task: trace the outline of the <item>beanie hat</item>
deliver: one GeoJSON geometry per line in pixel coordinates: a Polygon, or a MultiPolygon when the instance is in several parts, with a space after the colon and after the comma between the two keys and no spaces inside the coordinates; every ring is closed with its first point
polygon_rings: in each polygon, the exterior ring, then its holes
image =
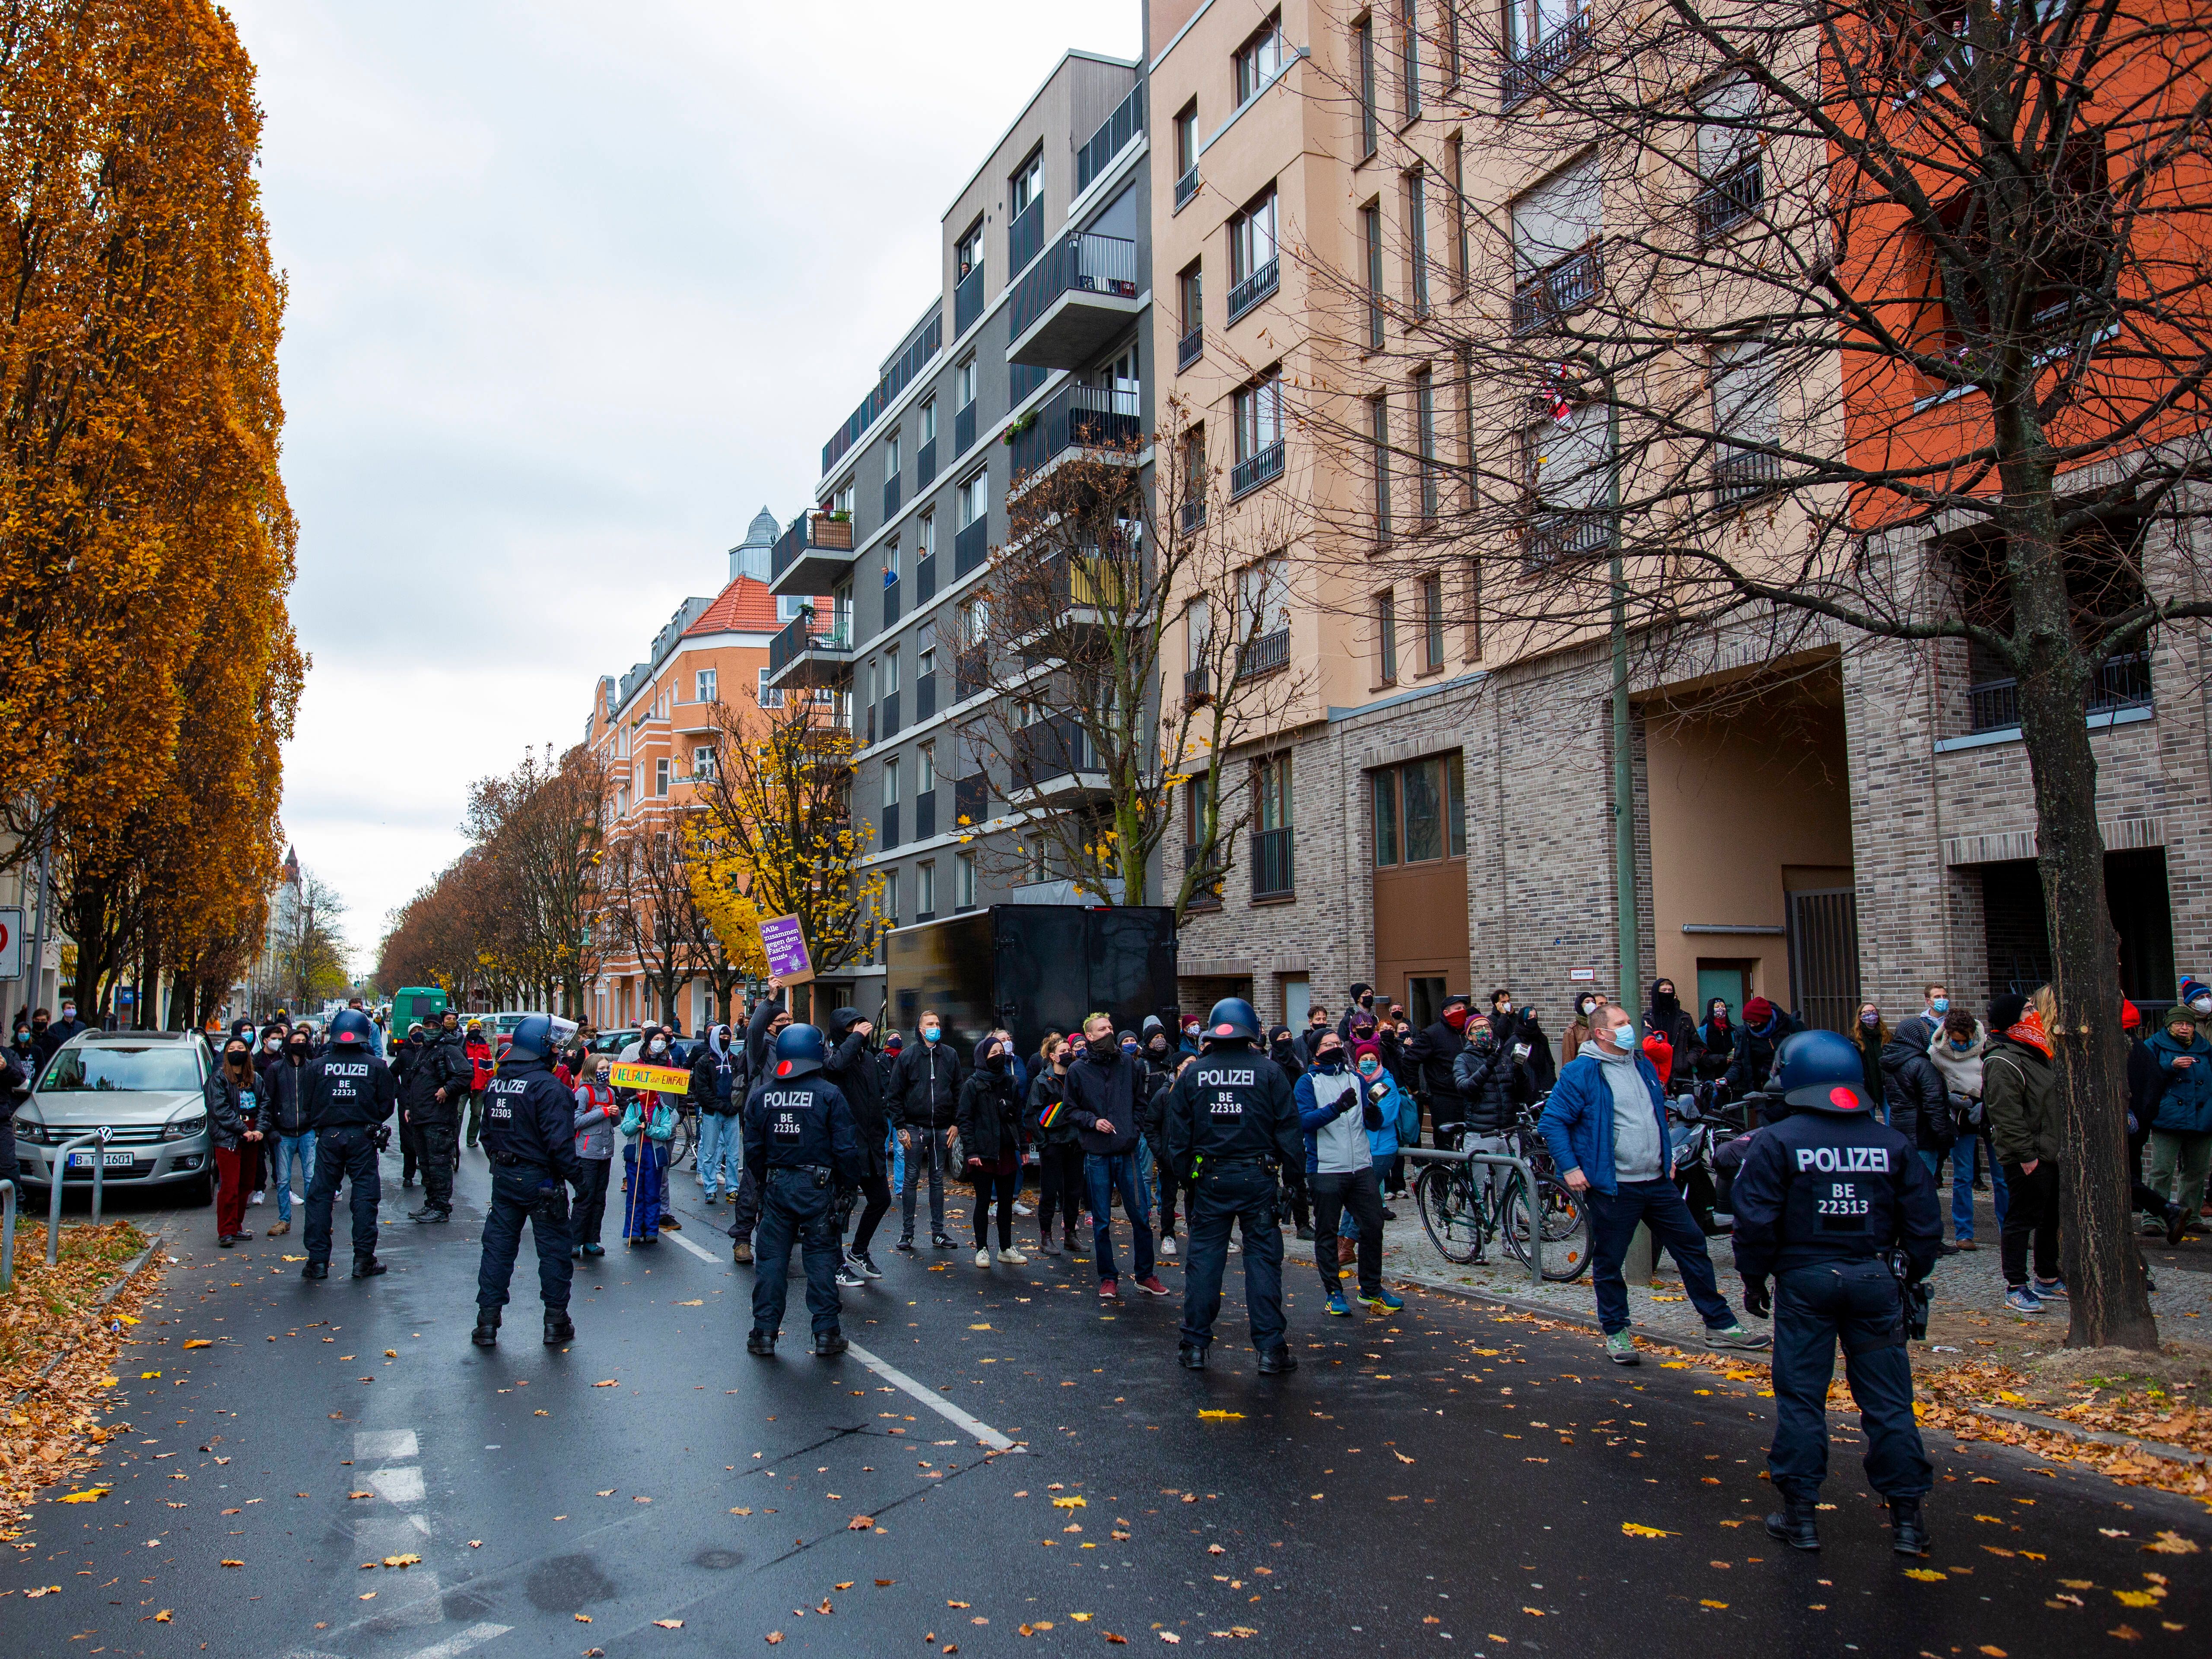
{"type": "Polygon", "coordinates": [[[1765,1025],[1776,1012],[1773,1004],[1763,996],[1754,996],[1744,1005],[1743,1012],[1745,1023],[1754,1029],[1765,1025]]]}
{"type": "Polygon", "coordinates": [[[1990,1006],[1986,1023],[1992,1035],[2001,1034],[2019,1023],[2027,1005],[2027,998],[2017,993],[2006,993],[1995,997],[1990,1006]]]}
{"type": "Polygon", "coordinates": [[[1363,1040],[1356,1044],[1353,1049],[1353,1060],[1355,1064],[1371,1056],[1380,1060],[1381,1056],[1379,1045],[1372,1040],[1363,1040]]]}
{"type": "Polygon", "coordinates": [[[2179,1000],[2185,1005],[2198,998],[2212,995],[2212,988],[2192,976],[2185,976],[2180,981],[2179,1000]]]}
{"type": "Polygon", "coordinates": [[[2142,1024],[2140,1012],[2132,1001],[2124,998],[2121,1013],[2124,1031],[2134,1031],[2142,1024]]]}
{"type": "Polygon", "coordinates": [[[1157,1015],[1147,1015],[1142,1023],[1141,1032],[1148,1039],[1152,1033],[1164,1030],[1162,1023],[1157,1015]]]}

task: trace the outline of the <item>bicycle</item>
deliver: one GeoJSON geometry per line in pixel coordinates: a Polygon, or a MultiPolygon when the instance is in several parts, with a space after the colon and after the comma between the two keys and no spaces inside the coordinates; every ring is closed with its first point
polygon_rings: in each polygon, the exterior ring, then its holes
{"type": "Polygon", "coordinates": [[[696,1158],[699,1138],[698,1127],[699,1107],[679,1101],[678,1104],[678,1118],[670,1144],[670,1169],[674,1170],[686,1167],[687,1159],[691,1161],[690,1166],[696,1169],[696,1158]]]}
{"type": "MultiPolygon", "coordinates": [[[[1571,1282],[1589,1270],[1589,1217],[1575,1194],[1557,1178],[1547,1148],[1526,1109],[1503,1138],[1510,1155],[1522,1158],[1535,1178],[1537,1225],[1533,1248],[1522,1172],[1469,1163],[1425,1164],[1413,1184],[1416,1205],[1430,1241],[1447,1260],[1462,1266],[1481,1261],[1491,1241],[1500,1238],[1517,1261],[1527,1267],[1535,1249],[1545,1279],[1571,1282]]],[[[1463,1124],[1437,1125],[1438,1142],[1455,1151],[1466,1131],[1463,1124]]]]}

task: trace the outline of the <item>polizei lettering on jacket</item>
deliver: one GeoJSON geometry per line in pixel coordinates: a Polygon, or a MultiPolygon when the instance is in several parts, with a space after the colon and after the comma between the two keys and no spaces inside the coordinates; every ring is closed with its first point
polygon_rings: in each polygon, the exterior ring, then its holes
{"type": "Polygon", "coordinates": [[[509,1097],[522,1095],[526,1087],[526,1080],[518,1077],[503,1079],[496,1079],[487,1088],[487,1117],[510,1120],[514,1115],[509,1097]]]}
{"type": "Polygon", "coordinates": [[[1889,1148],[1876,1146],[1821,1146],[1796,1148],[1796,1167],[1800,1171],[1887,1173],[1891,1169],[1889,1148]]]}
{"type": "Polygon", "coordinates": [[[352,1062],[326,1061],[324,1068],[326,1077],[364,1079],[369,1075],[370,1068],[368,1061],[352,1062]]]}

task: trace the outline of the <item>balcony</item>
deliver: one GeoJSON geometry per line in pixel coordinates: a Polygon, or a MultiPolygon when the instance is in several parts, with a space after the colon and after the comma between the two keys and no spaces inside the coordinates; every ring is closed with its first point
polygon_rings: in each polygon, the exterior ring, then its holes
{"type": "Polygon", "coordinates": [[[1104,173],[1124,148],[1146,130],[1146,83],[1139,81],[1122,102],[1103,122],[1077,154],[1077,195],[1087,189],[1093,179],[1104,173]]]}
{"type": "Polygon", "coordinates": [[[778,595],[812,596],[830,592],[853,568],[854,539],[850,520],[840,520],[825,513],[811,512],[801,514],[772,545],[770,591],[778,595]]]}
{"type": "Polygon", "coordinates": [[[887,523],[897,512],[900,505],[902,480],[899,474],[893,473],[884,478],[883,488],[883,519],[887,523]]]}
{"type": "Polygon", "coordinates": [[[942,345],[942,310],[937,308],[908,337],[902,354],[888,366],[870,393],[822,449],[821,471],[825,475],[831,471],[893,401],[935,356],[942,345]]]}
{"type": "Polygon", "coordinates": [[[1033,201],[1011,221],[1008,227],[1009,270],[1018,274],[1023,272],[1042,248],[1043,216],[1042,198],[1033,201]]]}
{"type": "MultiPolygon", "coordinates": [[[[2091,715],[2154,706],[2148,653],[2139,652],[2113,656],[2099,665],[2096,680],[2091,689],[2087,711],[2091,715]]],[[[2007,678],[1980,682],[1969,687],[1970,731],[1976,733],[2014,728],[2019,725],[2017,681],[2007,678]]]]}
{"type": "Polygon", "coordinates": [[[1720,174],[1692,199],[1699,243],[1707,245],[1736,225],[1752,217],[1763,201],[1763,177],[1761,160],[1756,155],[1720,174]]]}
{"type": "Polygon", "coordinates": [[[1585,11],[1565,22],[1532,48],[1507,61],[1501,68],[1500,97],[1503,108],[1510,112],[1534,94],[1536,91],[1590,48],[1592,39],[1589,16],[1585,11]]]}
{"type": "Polygon", "coordinates": [[[1194,328],[1179,337],[1177,350],[1177,373],[1186,371],[1201,358],[1203,349],[1203,325],[1194,328]]]}
{"type": "Polygon", "coordinates": [[[1194,199],[1198,192],[1200,182],[1199,166],[1195,163],[1176,179],[1174,188],[1175,210],[1178,211],[1194,199]]]}
{"type": "Polygon", "coordinates": [[[1778,487],[1782,466],[1778,457],[1761,453],[1744,451],[1725,451],[1716,459],[1713,471],[1715,506],[1724,508],[1748,502],[1772,492],[1778,487]]]}
{"type": "Polygon", "coordinates": [[[1090,361],[1127,329],[1140,310],[1138,246],[1133,240],[1078,232],[1060,239],[1039,262],[1019,278],[1009,304],[1009,362],[1040,368],[1073,369],[1090,361]]]}
{"type": "Polygon", "coordinates": [[[977,430],[977,410],[973,401],[955,413],[954,458],[963,454],[975,445],[977,430]]]}
{"type": "Polygon", "coordinates": [[[1085,730],[1073,715],[1061,713],[1014,731],[1009,798],[1032,796],[1065,799],[1073,796],[1094,796],[1104,793],[1105,784],[1085,730]]]}
{"type": "Polygon", "coordinates": [[[1234,464],[1231,477],[1231,492],[1232,500],[1280,477],[1285,468],[1285,447],[1282,440],[1278,439],[1251,456],[1234,464]]]}
{"type": "Polygon", "coordinates": [[[915,465],[916,487],[917,492],[926,488],[935,477],[937,467],[937,446],[935,438],[932,437],[922,444],[917,451],[915,465]]]}
{"type": "Polygon", "coordinates": [[[1133,451],[1144,436],[1135,392],[1072,384],[1066,385],[1028,416],[1024,425],[1007,433],[1012,477],[1036,474],[1073,447],[1133,451]]]}
{"type": "Polygon", "coordinates": [[[1522,554],[1524,568],[1536,568],[1565,558],[1586,556],[1608,552],[1612,544],[1611,514],[1603,509],[1569,508],[1541,508],[1528,514],[1522,526],[1522,554]]]}
{"type": "Polygon", "coordinates": [[[1294,892],[1294,855],[1290,827],[1252,831],[1250,837],[1252,897],[1257,899],[1288,896],[1294,892]]]}
{"type": "Polygon", "coordinates": [[[986,299],[984,285],[985,266],[980,260],[957,283],[955,294],[955,338],[964,335],[981,314],[986,299]]]}
{"type": "Polygon", "coordinates": [[[956,781],[954,786],[954,829],[972,829],[981,825],[989,817],[988,778],[980,775],[956,781]]]}
{"type": "MultiPolygon", "coordinates": [[[[1221,903],[1221,883],[1224,872],[1218,861],[1218,848],[1212,849],[1215,856],[1206,866],[1201,879],[1206,883],[1194,892],[1188,902],[1190,908],[1214,908],[1221,903]]],[[[1185,842],[1182,852],[1182,867],[1186,872],[1200,865],[1200,848],[1195,843],[1185,842]]]]}
{"type": "Polygon", "coordinates": [[[964,702],[981,692],[986,687],[988,677],[984,649],[978,647],[958,651],[955,655],[955,702],[964,702]]]}
{"type": "Polygon", "coordinates": [[[936,590],[934,555],[931,554],[918,560],[915,571],[915,605],[916,609],[929,603],[933,597],[936,590]]]}
{"type": "Polygon", "coordinates": [[[1511,301],[1511,328],[1517,337],[1540,332],[1557,325],[1559,320],[1595,300],[1604,281],[1601,248],[1594,243],[1517,282],[1511,301]]]}
{"type": "Polygon", "coordinates": [[[1279,258],[1272,258],[1232,286],[1229,292],[1227,306],[1227,321],[1232,325],[1278,290],[1279,277],[1279,258]]]}
{"type": "Polygon", "coordinates": [[[1289,665],[1290,631],[1286,625],[1269,634],[1255,636],[1239,648],[1236,678],[1241,683],[1285,670],[1289,665]]]}
{"type": "Polygon", "coordinates": [[[1209,676],[1206,667],[1188,670],[1183,678],[1183,696],[1186,708],[1194,709],[1203,706],[1210,699],[1209,676]]]}
{"type": "Polygon", "coordinates": [[[1194,533],[1206,522],[1206,501],[1198,496],[1182,502],[1179,511],[1181,531],[1186,534],[1194,533]]]}
{"type": "Polygon", "coordinates": [[[806,608],[771,640],[769,653],[769,685],[773,689],[839,687],[849,683],[852,669],[852,645],[849,626],[840,618],[835,624],[818,624],[810,606],[806,608]]]}
{"type": "Polygon", "coordinates": [[[955,580],[969,574],[986,562],[989,550],[988,518],[981,518],[957,532],[955,538],[955,580]]]}
{"type": "Polygon", "coordinates": [[[929,839],[936,835],[936,816],[937,792],[933,788],[916,795],[914,803],[913,837],[917,841],[929,839]]]}

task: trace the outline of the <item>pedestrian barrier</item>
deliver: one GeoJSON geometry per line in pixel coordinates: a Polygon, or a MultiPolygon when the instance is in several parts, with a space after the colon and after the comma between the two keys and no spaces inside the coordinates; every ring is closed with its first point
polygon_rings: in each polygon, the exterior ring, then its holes
{"type": "MultiPolygon", "coordinates": [[[[58,1148],[49,1170],[50,1205],[46,1245],[46,1265],[51,1268],[58,1264],[61,1212],[70,1155],[88,1147],[103,1147],[113,1133],[112,1127],[105,1125],[58,1148]]],[[[92,1160],[93,1187],[90,1222],[95,1226],[100,1224],[104,1195],[104,1155],[95,1155],[92,1160]]]]}
{"type": "Polygon", "coordinates": [[[12,1287],[18,1195],[15,1182],[0,1180],[0,1292],[12,1287]]]}
{"type": "Polygon", "coordinates": [[[1419,1162],[1465,1164],[1481,1164],[1519,1170],[1522,1177],[1522,1193],[1530,1226],[1528,1261],[1532,1283],[1540,1286],[1545,1282],[1542,1268],[1542,1231],[1534,1170],[1526,1159],[1505,1155],[1437,1148],[1400,1146],[1400,1156],[1419,1162]]]}

